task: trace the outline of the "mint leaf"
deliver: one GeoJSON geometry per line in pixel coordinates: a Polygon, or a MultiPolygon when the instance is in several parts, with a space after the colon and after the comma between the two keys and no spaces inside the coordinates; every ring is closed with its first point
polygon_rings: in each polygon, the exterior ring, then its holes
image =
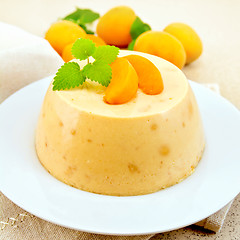
{"type": "Polygon", "coordinates": [[[92,11],[93,10],[87,9],[82,9],[76,8],[76,10],[72,13],[63,18],[63,20],[66,20],[71,21],[77,24],[84,29],[87,34],[94,34],[94,32],[88,29],[86,25],[86,24],[91,23],[100,17],[101,16],[97,13],[92,11]]]}
{"type": "Polygon", "coordinates": [[[94,32],[88,29],[85,25],[81,24],[78,25],[88,34],[94,34],[94,32]]]}
{"type": "MultiPolygon", "coordinates": [[[[92,23],[94,21],[100,17],[101,16],[97,13],[92,11],[93,10],[87,9],[82,9],[81,15],[81,16],[78,21],[80,25],[81,24],[92,23]]],[[[81,10],[81,9],[77,9],[80,10],[81,10]]]]}
{"type": "Polygon", "coordinates": [[[80,85],[85,81],[86,77],[84,76],[82,71],[80,71],[80,69],[79,65],[75,62],[70,62],[66,63],[59,69],[54,78],[53,85],[53,90],[61,90],[68,89],[76,87],[80,85]]]}
{"type": "Polygon", "coordinates": [[[77,10],[68,15],[63,18],[63,20],[73,21],[73,22],[77,23],[77,21],[81,16],[81,10],[77,8],[75,9],[77,10]]]}
{"type": "Polygon", "coordinates": [[[142,21],[139,17],[136,17],[136,18],[132,25],[131,24],[130,34],[133,40],[137,38],[138,36],[144,32],[149,31],[147,30],[151,30],[151,27],[147,24],[142,21]]]}
{"type": "Polygon", "coordinates": [[[111,64],[117,57],[119,53],[119,48],[115,47],[116,46],[112,46],[106,45],[108,46],[100,46],[96,48],[96,50],[93,55],[92,55],[95,60],[107,63],[107,64],[111,64]]]}
{"type": "Polygon", "coordinates": [[[84,75],[85,76],[91,80],[99,83],[102,85],[107,87],[109,85],[112,75],[112,71],[110,65],[109,65],[106,63],[99,61],[96,60],[96,61],[91,64],[87,64],[82,70],[84,75]]]}
{"type": "Polygon", "coordinates": [[[134,50],[134,44],[135,46],[136,39],[132,40],[128,46],[128,50],[134,50]]]}
{"type": "Polygon", "coordinates": [[[83,24],[90,23],[94,21],[100,17],[101,16],[97,13],[92,11],[93,10],[87,9],[82,9],[76,8],[76,10],[72,13],[63,18],[63,20],[67,20],[72,21],[78,24],[83,24]]]}
{"type": "Polygon", "coordinates": [[[92,40],[87,39],[79,38],[74,43],[71,51],[73,56],[78,59],[83,60],[87,59],[90,56],[92,56],[96,49],[95,45],[92,40]]]}
{"type": "Polygon", "coordinates": [[[142,34],[144,32],[151,30],[151,27],[147,24],[142,21],[139,17],[135,17],[137,18],[135,19],[131,26],[130,33],[132,40],[128,46],[128,50],[133,50],[134,48],[135,43],[138,36],[142,34]]]}

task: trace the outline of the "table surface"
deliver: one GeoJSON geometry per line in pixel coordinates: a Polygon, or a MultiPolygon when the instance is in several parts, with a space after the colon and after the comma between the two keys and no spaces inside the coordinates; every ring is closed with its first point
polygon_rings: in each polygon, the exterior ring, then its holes
{"type": "MultiPolygon", "coordinates": [[[[132,7],[140,18],[149,24],[153,30],[161,30],[167,25],[172,22],[183,22],[189,24],[197,31],[201,38],[203,43],[204,49],[202,56],[195,62],[183,68],[183,71],[189,79],[201,83],[218,83],[220,86],[221,94],[240,109],[240,33],[239,29],[240,15],[240,0],[212,0],[208,1],[184,0],[179,1],[175,0],[150,0],[146,1],[142,0],[51,0],[23,0],[19,1],[15,0],[0,0],[0,21],[6,22],[20,27],[36,35],[43,36],[51,23],[73,11],[76,6],[83,8],[90,8],[101,14],[105,12],[112,7],[118,5],[127,5],[132,7]]],[[[234,201],[221,232],[216,234],[201,231],[196,227],[190,227],[167,233],[156,235],[153,239],[178,239],[182,240],[189,239],[218,239],[231,240],[240,238],[240,195],[234,201]]]]}

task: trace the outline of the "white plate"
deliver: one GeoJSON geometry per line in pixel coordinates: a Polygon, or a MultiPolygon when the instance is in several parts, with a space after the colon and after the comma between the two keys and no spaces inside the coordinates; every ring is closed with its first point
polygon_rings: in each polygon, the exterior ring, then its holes
{"type": "Polygon", "coordinates": [[[203,157],[194,174],[179,184],[153,194],[130,197],[121,197],[107,196],[89,193],[71,187],[57,180],[46,171],[39,162],[35,152],[34,139],[36,124],[44,96],[52,77],[49,77],[34,83],[17,92],[0,105],[0,190],[12,201],[27,211],[45,220],[67,227],[83,231],[106,234],[129,235],[163,232],[189,225],[205,218],[217,211],[225,205],[239,193],[240,187],[240,115],[238,110],[226,100],[200,85],[191,81],[191,85],[198,101],[204,125],[206,137],[206,147],[203,157]]]}

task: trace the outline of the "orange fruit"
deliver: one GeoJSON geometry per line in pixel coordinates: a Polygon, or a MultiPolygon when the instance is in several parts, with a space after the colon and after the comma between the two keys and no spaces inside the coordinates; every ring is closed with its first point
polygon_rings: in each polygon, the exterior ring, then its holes
{"type": "Polygon", "coordinates": [[[81,38],[86,36],[86,32],[78,25],[70,21],[64,20],[63,20],[52,24],[48,30],[45,35],[45,38],[57,52],[61,55],[63,51],[64,48],[68,45],[74,42],[79,38],[81,38]]]}

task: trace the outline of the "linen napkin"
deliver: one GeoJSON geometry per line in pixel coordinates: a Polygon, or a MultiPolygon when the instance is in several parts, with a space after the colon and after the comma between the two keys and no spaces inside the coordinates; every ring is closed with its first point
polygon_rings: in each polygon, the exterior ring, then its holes
{"type": "Polygon", "coordinates": [[[4,23],[0,22],[0,103],[7,97],[19,89],[32,82],[48,76],[54,74],[57,70],[63,63],[62,58],[54,51],[50,45],[45,39],[35,36],[20,29],[14,26],[4,23]]]}
{"type": "MultiPolygon", "coordinates": [[[[51,47],[47,41],[24,31],[16,27],[0,22],[0,102],[19,89],[32,82],[47,76],[54,74],[63,63],[61,58],[51,47]]],[[[7,239],[56,239],[60,240],[75,239],[85,240],[89,239],[94,240],[98,239],[101,240],[148,240],[155,235],[129,236],[107,236],[82,232],[69,229],[50,223],[36,217],[17,206],[8,199],[0,192],[0,240],[7,239]]],[[[196,224],[210,230],[216,232],[220,230],[232,202],[218,212],[196,224]]],[[[218,84],[208,84],[207,87],[219,93],[220,93],[218,84]]]]}

